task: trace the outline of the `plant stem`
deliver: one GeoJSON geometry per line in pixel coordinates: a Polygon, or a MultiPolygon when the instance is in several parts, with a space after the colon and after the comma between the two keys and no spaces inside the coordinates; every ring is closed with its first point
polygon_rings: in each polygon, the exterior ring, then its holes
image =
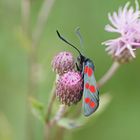
{"type": "Polygon", "coordinates": [[[51,97],[48,105],[48,108],[46,116],[46,122],[47,124],[50,118],[51,113],[53,106],[54,101],[56,97],[55,91],[55,87],[56,81],[55,79],[51,93],[51,97]]]}
{"type": "MultiPolygon", "coordinates": [[[[29,70],[28,74],[28,92],[27,99],[29,95],[30,96],[35,96],[36,91],[37,93],[38,81],[38,71],[39,67],[37,59],[37,53],[36,49],[41,38],[42,33],[44,29],[46,21],[47,21],[48,17],[54,2],[54,0],[44,0],[43,4],[38,16],[37,21],[34,32],[32,33],[30,33],[30,20],[31,0],[22,0],[21,11],[22,9],[22,21],[23,31],[24,31],[28,39],[33,41],[32,42],[30,47],[30,51],[28,59],[28,66],[29,70]]],[[[32,127],[31,123],[32,119],[30,117],[30,112],[28,106],[27,107],[27,129],[28,131],[27,136],[29,136],[28,139],[34,139],[32,136],[32,127]]],[[[50,104],[49,111],[48,113],[50,114],[51,113],[52,101],[50,104]]],[[[55,97],[53,93],[52,100],[53,101],[55,97]]]]}
{"type": "Polygon", "coordinates": [[[30,19],[30,13],[31,1],[29,0],[22,0],[21,8],[22,12],[21,10],[22,16],[22,25],[24,32],[28,35],[29,35],[29,31],[30,19]]]}
{"type": "Polygon", "coordinates": [[[58,124],[56,123],[62,118],[66,111],[66,106],[64,105],[60,105],[58,110],[56,114],[53,119],[47,122],[46,121],[45,134],[45,140],[49,140],[51,136],[50,137],[51,133],[52,127],[56,125],[54,124],[58,124]]]}
{"type": "Polygon", "coordinates": [[[116,61],[114,61],[114,62],[109,69],[103,76],[99,81],[98,83],[97,81],[97,87],[100,88],[109,80],[110,80],[112,76],[113,76],[120,66],[120,65],[121,64],[116,61]]]}
{"type": "Polygon", "coordinates": [[[52,126],[56,124],[57,124],[57,123],[63,116],[66,111],[66,106],[62,104],[59,106],[59,108],[55,116],[50,122],[50,126],[52,126]]]}
{"type": "Polygon", "coordinates": [[[48,17],[54,3],[54,0],[44,0],[43,4],[42,5],[41,9],[38,16],[37,22],[35,28],[35,29],[32,35],[33,41],[33,47],[39,46],[38,45],[38,44],[41,38],[42,33],[44,29],[46,23],[48,19],[48,17]]]}
{"type": "MultiPolygon", "coordinates": [[[[21,14],[22,20],[22,27],[23,31],[27,38],[29,38],[29,40],[31,40],[30,31],[30,17],[31,1],[29,0],[22,0],[21,7],[21,12],[22,16],[21,14]]],[[[28,103],[27,102],[26,109],[26,116],[27,114],[26,118],[27,116],[26,121],[26,139],[28,140],[33,139],[33,134],[32,127],[31,122],[32,124],[31,113],[29,109],[28,103]]],[[[29,68],[28,66],[29,69],[28,74],[28,91],[27,98],[31,95],[32,91],[32,75],[31,71],[32,71],[31,69],[30,56],[31,58],[30,54],[28,58],[29,59],[28,64],[29,68]]]]}
{"type": "Polygon", "coordinates": [[[65,128],[61,127],[58,127],[58,131],[57,131],[55,136],[54,139],[54,140],[58,139],[56,140],[63,140],[64,138],[64,136],[65,128]]]}
{"type": "Polygon", "coordinates": [[[45,140],[51,140],[51,130],[50,132],[51,129],[49,124],[46,124],[44,129],[45,133],[45,140]]]}

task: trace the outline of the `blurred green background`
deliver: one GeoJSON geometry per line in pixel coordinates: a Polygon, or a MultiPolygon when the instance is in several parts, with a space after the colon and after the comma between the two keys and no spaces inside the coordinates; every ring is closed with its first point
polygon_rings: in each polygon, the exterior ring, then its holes
{"type": "MultiPolygon", "coordinates": [[[[47,106],[49,95],[55,75],[52,71],[51,66],[51,61],[54,55],[58,52],[66,50],[74,53],[76,58],[77,53],[72,49],[67,47],[67,45],[60,41],[57,36],[55,31],[57,29],[71,41],[78,46],[79,42],[73,30],[78,26],[81,28],[81,32],[84,38],[85,53],[95,62],[96,68],[96,79],[98,80],[105,73],[112,63],[112,61],[105,51],[105,47],[101,46],[101,42],[111,38],[115,35],[104,31],[104,27],[108,22],[107,13],[118,9],[119,6],[125,4],[127,0],[72,0],[56,0],[50,14],[42,36],[40,44],[37,49],[37,56],[38,62],[42,67],[41,73],[42,73],[37,91],[37,95],[34,95],[47,106]]],[[[26,124],[28,103],[27,90],[28,92],[28,49],[24,47],[21,42],[21,0],[0,0],[0,140],[26,140],[28,136],[26,124]]],[[[76,131],[66,131],[64,140],[92,140],[90,139],[99,140],[139,140],[140,138],[140,96],[140,77],[137,75],[140,70],[140,62],[139,64],[140,54],[137,50],[137,58],[131,63],[122,65],[115,75],[100,91],[101,94],[108,92],[112,95],[113,99],[109,106],[95,122],[93,116],[93,124],[92,121],[83,127],[75,130],[76,131]]],[[[43,140],[43,125],[32,115],[32,120],[35,124],[33,125],[34,127],[32,140],[43,140]]],[[[32,0],[31,14],[32,28],[33,30],[36,19],[43,0],[32,0]]],[[[130,1],[134,6],[134,0],[130,1]]]]}

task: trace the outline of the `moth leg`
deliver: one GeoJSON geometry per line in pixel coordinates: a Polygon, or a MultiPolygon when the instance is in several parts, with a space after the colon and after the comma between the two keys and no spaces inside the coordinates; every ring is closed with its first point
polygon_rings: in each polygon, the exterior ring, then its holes
{"type": "Polygon", "coordinates": [[[80,69],[77,62],[75,64],[78,71],[80,71],[80,69]]]}
{"type": "Polygon", "coordinates": [[[84,78],[84,72],[85,64],[84,62],[82,68],[83,66],[82,70],[82,74],[81,72],[82,75],[82,78],[84,78]]]}

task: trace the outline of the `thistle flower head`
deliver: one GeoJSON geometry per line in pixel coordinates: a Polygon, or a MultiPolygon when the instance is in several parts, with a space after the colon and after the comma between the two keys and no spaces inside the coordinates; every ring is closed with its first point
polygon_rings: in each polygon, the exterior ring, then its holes
{"type": "Polygon", "coordinates": [[[56,84],[56,95],[59,99],[61,103],[67,105],[71,105],[77,103],[79,100],[80,102],[80,100],[82,96],[81,92],[82,90],[82,76],[77,72],[68,72],[64,74],[65,75],[60,76],[56,84]]]}
{"type": "Polygon", "coordinates": [[[75,64],[74,59],[71,53],[69,52],[61,52],[57,55],[56,55],[52,61],[52,67],[55,72],[60,75],[64,74],[65,73],[74,69],[75,64]]]}
{"type": "Polygon", "coordinates": [[[116,59],[119,61],[122,61],[123,59],[123,62],[128,61],[133,58],[135,57],[135,50],[140,47],[140,13],[139,6],[137,1],[135,1],[136,7],[137,8],[133,8],[131,5],[129,8],[130,3],[128,1],[124,7],[120,7],[118,11],[119,12],[115,12],[111,15],[109,12],[108,17],[111,23],[105,26],[105,30],[109,32],[115,32],[119,34],[119,37],[115,39],[113,39],[103,42],[104,45],[108,46],[106,49],[106,51],[116,59]]]}

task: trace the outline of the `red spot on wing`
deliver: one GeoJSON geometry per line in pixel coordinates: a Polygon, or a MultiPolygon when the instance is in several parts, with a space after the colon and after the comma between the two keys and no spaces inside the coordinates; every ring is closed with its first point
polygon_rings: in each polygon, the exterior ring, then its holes
{"type": "Polygon", "coordinates": [[[89,67],[88,70],[88,75],[90,78],[93,72],[92,68],[89,67]]]}
{"type": "Polygon", "coordinates": [[[84,71],[85,75],[88,71],[88,66],[85,66],[84,71]]]}
{"type": "Polygon", "coordinates": [[[95,86],[91,85],[89,88],[90,92],[94,93],[96,91],[95,86]]]}
{"type": "Polygon", "coordinates": [[[86,104],[90,103],[90,98],[86,97],[88,98],[85,98],[85,103],[88,103],[86,104]]]}
{"type": "Polygon", "coordinates": [[[90,105],[91,108],[94,108],[95,106],[95,102],[93,102],[91,101],[89,105],[90,105]]]}
{"type": "Polygon", "coordinates": [[[89,83],[86,83],[85,86],[86,89],[90,88],[89,87],[89,83]]]}

